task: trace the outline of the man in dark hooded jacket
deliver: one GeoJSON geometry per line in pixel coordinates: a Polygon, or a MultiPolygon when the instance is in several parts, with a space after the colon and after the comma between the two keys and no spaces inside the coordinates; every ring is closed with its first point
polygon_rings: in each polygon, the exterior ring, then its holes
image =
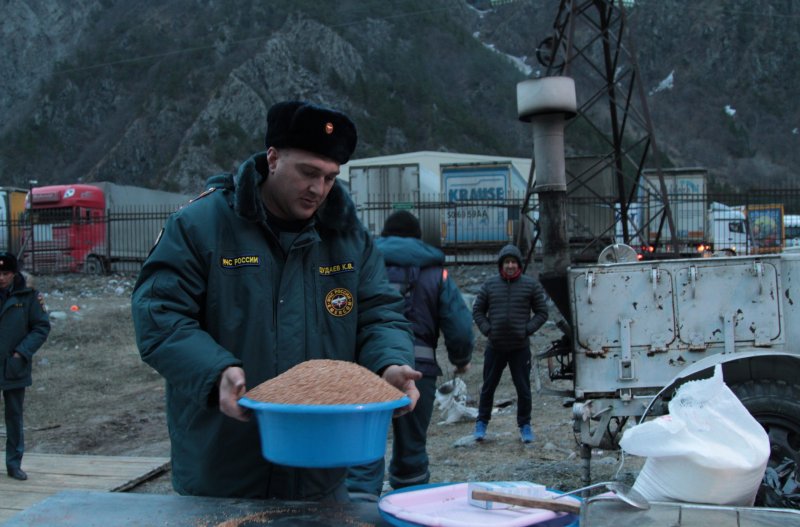
{"type": "Polygon", "coordinates": [[[473,304],[473,318],[478,328],[488,339],[484,357],[483,379],[474,436],[477,441],[483,441],[491,416],[494,394],[506,365],[509,369],[518,397],[517,420],[521,439],[525,444],[534,441],[534,435],[530,425],[532,406],[532,398],[530,385],[531,357],[529,337],[545,323],[548,317],[546,292],[535,278],[522,274],[522,256],[517,246],[509,244],[502,248],[498,257],[499,274],[491,277],[484,283],[473,304]]]}
{"type": "Polygon", "coordinates": [[[32,384],[32,370],[33,356],[46,340],[50,330],[49,318],[41,294],[27,285],[24,275],[19,272],[17,258],[12,254],[3,251],[0,255],[0,359],[2,367],[0,378],[0,390],[3,399],[6,431],[5,457],[8,476],[18,480],[27,480],[27,474],[20,468],[24,450],[23,415],[24,389],[32,384]]]}
{"type": "MultiPolygon", "coordinates": [[[[357,216],[352,200],[336,178],[340,165],[347,162],[356,145],[356,128],[347,116],[339,112],[297,100],[273,104],[267,115],[266,150],[243,163],[235,176],[228,174],[212,177],[208,190],[169,218],[137,281],[132,298],[133,318],[141,357],[166,379],[167,417],[170,435],[173,486],[179,494],[292,500],[347,501],[346,468],[300,468],[277,465],[262,458],[257,424],[237,402],[246,391],[312,358],[353,361],[378,374],[411,397],[410,411],[420,395],[413,382],[422,375],[413,370],[413,344],[409,325],[403,316],[403,298],[388,282],[382,258],[357,216]]],[[[318,430],[322,441],[327,431],[318,430]]]]}
{"type": "MultiPolygon", "coordinates": [[[[415,369],[424,375],[416,384],[420,391],[420,398],[413,412],[393,420],[393,451],[389,469],[389,484],[395,489],[428,483],[430,476],[426,440],[435,400],[436,379],[443,374],[435,355],[440,332],[443,336],[449,362],[455,367],[455,373],[465,373],[470,365],[474,340],[470,312],[455,282],[448,276],[442,251],[421,240],[421,227],[416,217],[408,211],[401,210],[391,214],[386,220],[380,237],[375,244],[384,256],[390,281],[405,297],[405,316],[412,324],[414,336],[415,369]]],[[[382,458],[375,463],[351,468],[346,482],[351,495],[363,500],[377,499],[382,490],[385,464],[382,458]]]]}

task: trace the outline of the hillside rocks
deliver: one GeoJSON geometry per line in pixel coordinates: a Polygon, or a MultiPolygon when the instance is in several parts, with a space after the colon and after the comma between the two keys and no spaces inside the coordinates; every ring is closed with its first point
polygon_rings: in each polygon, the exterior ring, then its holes
{"type": "Polygon", "coordinates": [[[99,3],[91,0],[74,0],[58,2],[40,1],[10,0],[3,4],[3,14],[0,18],[0,41],[3,51],[0,55],[0,115],[6,116],[0,123],[0,131],[4,134],[14,127],[20,118],[30,111],[36,100],[35,94],[41,83],[51,78],[58,63],[71,55],[83,39],[92,13],[99,8],[99,3]]]}
{"type": "MultiPolygon", "coordinates": [[[[0,176],[5,184],[25,186],[31,177],[44,184],[102,180],[195,193],[210,174],[231,170],[262,145],[266,108],[281,98],[305,98],[350,112],[360,129],[355,158],[428,150],[526,157],[532,153],[531,129],[517,120],[515,85],[527,77],[508,57],[524,60],[534,76],[543,72],[535,54],[541,42],[552,34],[559,3],[542,0],[515,2],[420,0],[367,4],[350,0],[334,3],[294,0],[258,1],[125,0],[11,0],[4,3],[0,31],[0,176]]],[[[754,17],[751,2],[732,0],[688,5],[677,0],[637,0],[629,18],[645,93],[674,71],[673,86],[647,96],[659,149],[667,155],[666,166],[705,166],[717,180],[737,187],[790,185],[800,158],[800,106],[794,101],[800,74],[794,57],[800,46],[800,35],[792,23],[800,7],[797,0],[764,0],[754,17]]],[[[567,131],[567,147],[572,154],[595,155],[585,131],[567,131]]],[[[580,100],[593,96],[586,65],[578,64],[571,70],[580,100]]]]}
{"type": "MultiPolygon", "coordinates": [[[[253,152],[263,149],[267,110],[274,101],[289,98],[312,98],[325,91],[320,80],[335,74],[348,83],[352,83],[363,68],[363,60],[355,48],[329,28],[314,21],[298,17],[291,17],[284,26],[261,45],[259,51],[229,74],[225,82],[207,103],[184,135],[169,171],[179,189],[184,191],[201,190],[206,178],[215,173],[235,170],[236,159],[232,151],[220,159],[213,156],[214,149],[229,140],[219,123],[229,123],[242,133],[240,139],[250,145],[253,152]],[[312,58],[309,66],[296,62],[297,56],[312,58]],[[314,35],[315,39],[309,40],[308,35],[314,35]]],[[[323,102],[347,109],[351,105],[344,101],[331,100],[323,102]]]]}

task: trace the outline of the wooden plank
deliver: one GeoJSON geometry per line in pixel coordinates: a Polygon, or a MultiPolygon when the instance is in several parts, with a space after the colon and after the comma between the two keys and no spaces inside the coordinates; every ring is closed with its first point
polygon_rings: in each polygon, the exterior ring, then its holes
{"type": "Polygon", "coordinates": [[[127,481],[109,476],[74,475],[46,474],[29,474],[29,479],[25,482],[6,482],[4,481],[0,483],[0,492],[7,491],[13,491],[21,488],[30,489],[33,491],[42,492],[51,489],[63,488],[87,490],[100,490],[111,491],[111,489],[127,481]]]}
{"type": "Polygon", "coordinates": [[[103,456],[26,453],[23,460],[23,469],[28,473],[29,479],[24,482],[0,476],[0,525],[16,514],[61,491],[69,490],[120,492],[132,488],[138,484],[166,471],[169,467],[169,459],[160,457],[103,456]]]}
{"type": "Polygon", "coordinates": [[[107,472],[111,470],[137,470],[143,466],[158,464],[163,464],[166,458],[156,457],[144,457],[140,458],[132,457],[99,456],[79,455],[38,454],[26,454],[23,461],[24,469],[28,472],[34,472],[38,471],[45,472],[59,471],[63,473],[69,473],[73,471],[78,471],[78,473],[107,472]]]}
{"type": "Polygon", "coordinates": [[[109,490],[112,492],[123,492],[128,490],[143,482],[153,478],[163,473],[170,468],[170,461],[163,462],[163,459],[160,465],[150,465],[154,467],[149,472],[141,473],[136,477],[129,477],[129,480],[109,490]]]}
{"type": "Polygon", "coordinates": [[[7,490],[0,490],[0,524],[2,524],[16,514],[53,495],[53,489],[49,488],[43,491],[39,490],[24,488],[7,490]]]}

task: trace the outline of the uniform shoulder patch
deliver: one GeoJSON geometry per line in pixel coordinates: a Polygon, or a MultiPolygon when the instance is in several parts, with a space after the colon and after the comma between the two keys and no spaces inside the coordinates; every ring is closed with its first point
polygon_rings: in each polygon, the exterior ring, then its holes
{"type": "Polygon", "coordinates": [[[220,188],[218,187],[210,187],[204,191],[196,197],[190,200],[189,203],[192,203],[205,197],[206,197],[214,192],[220,188]]]}
{"type": "Polygon", "coordinates": [[[37,298],[41,306],[44,311],[47,311],[47,307],[45,302],[43,294],[40,291],[37,295],[37,298]]]}
{"type": "Polygon", "coordinates": [[[342,317],[350,313],[354,306],[354,301],[352,293],[348,289],[342,288],[334,288],[328,292],[325,298],[325,306],[327,311],[332,315],[336,317],[342,317]]]}

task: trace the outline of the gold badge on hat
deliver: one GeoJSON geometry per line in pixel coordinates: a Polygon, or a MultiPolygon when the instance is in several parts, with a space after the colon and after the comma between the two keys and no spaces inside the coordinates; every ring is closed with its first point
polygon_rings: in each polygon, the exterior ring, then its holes
{"type": "Polygon", "coordinates": [[[329,122],[328,121],[325,125],[325,133],[329,135],[333,133],[334,132],[334,128],[333,123],[329,122]]]}

